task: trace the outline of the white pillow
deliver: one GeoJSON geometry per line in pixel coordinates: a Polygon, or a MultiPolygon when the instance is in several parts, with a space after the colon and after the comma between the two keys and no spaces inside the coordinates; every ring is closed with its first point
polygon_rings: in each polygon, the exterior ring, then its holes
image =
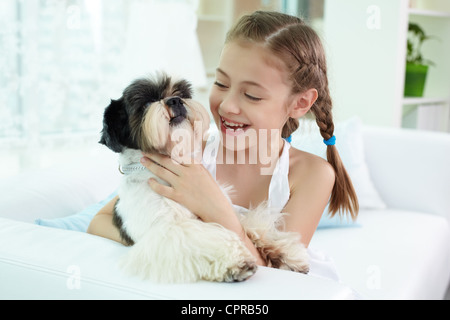
{"type": "MultiPolygon", "coordinates": [[[[361,209],[385,209],[386,205],[375,188],[371,178],[369,170],[365,160],[364,151],[364,146],[362,132],[362,122],[357,116],[348,120],[336,124],[334,134],[336,137],[336,147],[347,171],[351,177],[358,198],[361,209]]],[[[299,128],[292,136],[292,146],[296,148],[319,156],[326,159],[326,147],[315,120],[305,120],[301,119],[299,128]]]]}

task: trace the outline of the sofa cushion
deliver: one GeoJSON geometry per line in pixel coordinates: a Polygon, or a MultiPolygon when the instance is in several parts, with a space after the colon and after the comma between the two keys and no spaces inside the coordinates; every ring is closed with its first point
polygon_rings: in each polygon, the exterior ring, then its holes
{"type": "Polygon", "coordinates": [[[364,136],[366,159],[371,171],[374,182],[387,206],[393,208],[401,208],[405,210],[412,210],[445,216],[450,219],[450,199],[449,195],[450,185],[450,172],[449,168],[450,150],[450,133],[436,132],[408,129],[369,127],[365,127],[364,136]]]}
{"type": "Polygon", "coordinates": [[[219,283],[203,281],[190,284],[156,284],[125,275],[118,267],[118,261],[129,249],[113,241],[84,233],[45,227],[13,220],[0,218],[0,299],[190,299],[224,299],[228,300],[245,299],[354,299],[353,291],[348,287],[329,280],[317,278],[297,273],[270,268],[260,267],[255,275],[245,282],[235,283],[219,283]]]}
{"type": "Polygon", "coordinates": [[[315,234],[310,245],[315,248],[322,250],[333,257],[342,281],[359,292],[362,296],[373,299],[442,299],[448,284],[450,275],[450,233],[448,220],[440,216],[416,212],[386,209],[388,210],[379,210],[362,211],[359,218],[363,228],[334,229],[318,230],[315,234]]]}
{"type": "Polygon", "coordinates": [[[53,219],[75,214],[84,208],[105,198],[117,188],[120,177],[117,162],[117,156],[105,147],[99,145],[92,153],[48,169],[26,172],[16,176],[0,180],[0,217],[33,223],[37,218],[53,219]]]}

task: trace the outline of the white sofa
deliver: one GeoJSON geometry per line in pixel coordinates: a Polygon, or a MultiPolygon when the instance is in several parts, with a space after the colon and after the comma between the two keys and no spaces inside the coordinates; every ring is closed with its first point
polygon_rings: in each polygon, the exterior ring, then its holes
{"type": "MultiPolygon", "coordinates": [[[[117,262],[127,249],[115,242],[84,233],[34,224],[36,218],[54,219],[72,215],[105,198],[116,189],[120,175],[117,171],[116,158],[110,151],[100,147],[98,152],[68,164],[38,172],[23,174],[0,182],[0,299],[317,299],[443,299],[450,277],[450,230],[449,226],[450,206],[450,135],[408,130],[365,127],[358,132],[341,130],[337,145],[350,135],[350,141],[359,135],[358,147],[364,155],[353,155],[353,160],[346,160],[349,167],[356,157],[366,165],[363,171],[353,171],[354,181],[364,175],[371,181],[354,183],[363,203],[356,226],[349,224],[327,227],[326,222],[314,235],[311,246],[333,257],[341,279],[340,283],[327,279],[268,268],[259,268],[256,274],[245,282],[232,284],[204,282],[189,284],[155,284],[126,276],[117,266],[117,262]],[[377,192],[373,204],[365,192],[377,192]]],[[[348,159],[345,147],[341,147],[343,160],[348,159]]]]}

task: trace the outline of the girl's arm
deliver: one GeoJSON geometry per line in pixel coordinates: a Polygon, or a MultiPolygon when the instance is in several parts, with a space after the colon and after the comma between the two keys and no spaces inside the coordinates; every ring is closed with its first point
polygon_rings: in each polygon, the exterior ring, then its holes
{"type": "Polygon", "coordinates": [[[159,183],[154,179],[149,179],[149,185],[156,193],[173,200],[183,205],[205,222],[217,223],[237,234],[257,260],[257,265],[266,265],[252,242],[245,233],[241,224],[235,213],[231,203],[225,196],[217,183],[203,165],[199,164],[192,164],[188,165],[175,163],[171,158],[157,154],[146,154],[146,157],[141,159],[143,165],[157,176],[171,185],[169,186],[163,185],[159,183]]]}
{"type": "Polygon", "coordinates": [[[113,240],[124,244],[121,239],[119,231],[113,223],[113,213],[115,205],[118,199],[118,195],[108,203],[95,215],[90,224],[87,230],[87,233],[99,236],[113,240]]]}
{"type": "Polygon", "coordinates": [[[300,233],[301,237],[301,242],[307,247],[318,225],[323,212],[329,200],[335,181],[335,175],[334,170],[328,162],[319,157],[301,152],[302,156],[300,160],[292,163],[290,170],[289,178],[291,190],[290,198],[283,211],[287,213],[284,218],[285,222],[285,231],[291,231],[300,233]]]}

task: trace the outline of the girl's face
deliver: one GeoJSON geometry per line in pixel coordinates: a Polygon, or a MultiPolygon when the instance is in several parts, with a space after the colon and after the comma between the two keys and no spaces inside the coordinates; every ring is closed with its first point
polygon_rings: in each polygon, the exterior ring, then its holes
{"type": "Polygon", "coordinates": [[[281,141],[281,131],[288,118],[289,103],[293,104],[290,98],[291,88],[288,81],[287,72],[283,70],[284,63],[261,45],[246,43],[230,42],[224,47],[216,74],[216,79],[210,95],[210,107],[215,122],[222,134],[223,145],[236,151],[248,148],[256,145],[255,134],[259,139],[263,139],[263,133],[268,138],[272,134],[276,133],[276,138],[281,141]]]}

